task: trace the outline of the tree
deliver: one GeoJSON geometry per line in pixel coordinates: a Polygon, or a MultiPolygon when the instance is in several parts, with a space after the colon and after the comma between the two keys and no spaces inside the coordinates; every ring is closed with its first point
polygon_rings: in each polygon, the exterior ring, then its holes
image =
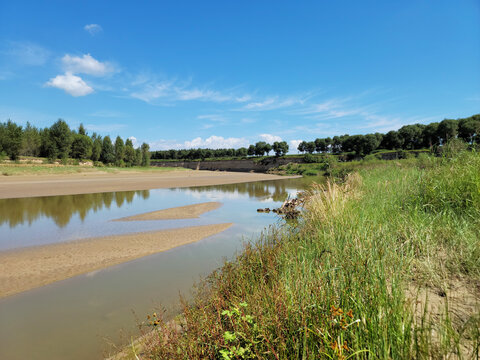
{"type": "Polygon", "coordinates": [[[9,119],[6,123],[0,124],[0,152],[4,151],[8,155],[11,160],[17,160],[18,156],[20,155],[20,151],[22,146],[22,127],[17,125],[9,119]]]}
{"type": "Polygon", "coordinates": [[[239,157],[243,157],[247,156],[248,152],[247,148],[243,147],[242,147],[236,150],[236,156],[239,157]]]}
{"type": "Polygon", "coordinates": [[[423,130],[423,135],[422,133],[423,141],[423,145],[424,147],[428,147],[430,148],[439,144],[438,127],[439,123],[435,122],[427,125],[423,130]]]}
{"type": "Polygon", "coordinates": [[[82,123],[81,123],[78,130],[78,134],[81,135],[87,135],[86,131],[82,123]]]}
{"type": "Polygon", "coordinates": [[[255,155],[255,147],[254,145],[250,145],[248,148],[247,153],[248,156],[252,156],[255,155]]]}
{"type": "Polygon", "coordinates": [[[459,120],[458,132],[458,136],[465,141],[472,144],[477,142],[479,137],[480,131],[480,115],[476,115],[471,117],[459,120]]]}
{"type": "Polygon", "coordinates": [[[39,156],[41,149],[41,136],[39,130],[35,127],[31,126],[31,125],[28,121],[24,131],[23,129],[22,143],[21,154],[27,156],[39,156]]]}
{"type": "Polygon", "coordinates": [[[140,166],[142,162],[142,152],[140,148],[136,148],[138,149],[135,149],[135,164],[136,166],[140,166]]]}
{"type": "Polygon", "coordinates": [[[457,136],[457,132],[459,124],[460,123],[456,120],[450,119],[445,119],[439,123],[438,128],[438,135],[440,139],[442,144],[445,144],[449,140],[454,138],[457,136]]]}
{"type": "Polygon", "coordinates": [[[100,156],[100,160],[105,164],[110,164],[114,163],[115,159],[114,147],[113,146],[111,140],[109,136],[107,136],[103,138],[101,155],[100,156]]]}
{"type": "Polygon", "coordinates": [[[258,156],[262,156],[265,154],[266,150],[267,143],[262,141],[255,143],[255,155],[258,156]]]}
{"type": "Polygon", "coordinates": [[[125,146],[123,141],[120,136],[117,136],[114,147],[115,158],[115,162],[116,166],[122,166],[124,163],[125,150],[125,146]]]}
{"type": "Polygon", "coordinates": [[[286,155],[288,153],[289,147],[287,143],[288,142],[282,141],[280,142],[274,142],[273,147],[274,153],[275,151],[275,156],[279,157],[280,156],[286,155]]]}
{"type": "Polygon", "coordinates": [[[271,147],[273,146],[267,143],[264,148],[265,151],[268,156],[269,154],[269,152],[272,151],[273,148],[271,147]]]}
{"type": "Polygon", "coordinates": [[[403,141],[403,148],[408,150],[421,148],[423,143],[422,134],[423,134],[423,130],[425,126],[420,124],[415,124],[413,125],[408,125],[404,126],[398,130],[399,135],[403,141]]]}
{"type": "Polygon", "coordinates": [[[103,145],[101,136],[100,136],[93,132],[92,137],[92,147],[91,160],[95,162],[99,161],[101,154],[103,145]]]}
{"type": "Polygon", "coordinates": [[[380,145],[381,148],[391,150],[397,149],[401,149],[403,144],[403,140],[400,136],[398,132],[394,130],[390,131],[384,136],[380,145]]]}
{"type": "Polygon", "coordinates": [[[133,146],[133,143],[131,139],[127,139],[125,143],[125,153],[124,158],[126,166],[132,167],[135,163],[135,150],[133,146]]]}
{"type": "Polygon", "coordinates": [[[315,140],[316,152],[325,152],[327,149],[327,145],[325,139],[322,139],[318,138],[315,140]]]}
{"type": "Polygon", "coordinates": [[[313,142],[306,142],[305,150],[309,153],[311,154],[315,151],[316,147],[315,142],[311,141],[313,142]]]}
{"type": "Polygon", "coordinates": [[[71,156],[76,159],[86,159],[91,158],[92,153],[93,143],[92,139],[88,135],[78,133],[73,135],[73,139],[71,147],[71,156]]]}
{"type": "Polygon", "coordinates": [[[71,131],[69,127],[65,121],[60,119],[52,125],[49,130],[49,135],[54,147],[56,151],[56,154],[59,158],[64,159],[68,158],[70,152],[72,141],[73,140],[71,131]]]}
{"type": "Polygon", "coordinates": [[[303,153],[304,152],[306,151],[307,143],[305,141],[301,141],[303,142],[300,142],[297,148],[298,151],[303,153]]]}
{"type": "Polygon", "coordinates": [[[145,143],[144,142],[141,146],[141,166],[147,167],[150,166],[150,158],[149,145],[145,143]]]}

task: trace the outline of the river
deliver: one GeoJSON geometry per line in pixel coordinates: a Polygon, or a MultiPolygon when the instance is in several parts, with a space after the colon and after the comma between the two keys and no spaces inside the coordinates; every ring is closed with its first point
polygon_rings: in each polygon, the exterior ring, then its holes
{"type": "Polygon", "coordinates": [[[5,298],[0,299],[0,359],[11,360],[102,359],[129,342],[138,334],[138,324],[154,311],[172,314],[178,311],[179,293],[188,296],[194,283],[229,259],[242,248],[242,242],[254,240],[264,228],[282,221],[273,213],[257,213],[256,208],[277,207],[289,196],[293,197],[310,183],[312,178],[291,179],[213,186],[60,196],[0,200],[0,251],[43,245],[89,237],[230,222],[235,224],[228,230],[195,243],[90,273],[78,276],[5,298]],[[116,222],[110,220],[156,210],[198,203],[215,200],[224,204],[219,209],[203,214],[199,219],[116,222]]]}

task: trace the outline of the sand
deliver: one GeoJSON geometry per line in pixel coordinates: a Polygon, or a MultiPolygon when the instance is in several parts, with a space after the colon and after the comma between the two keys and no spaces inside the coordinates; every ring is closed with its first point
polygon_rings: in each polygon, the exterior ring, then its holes
{"type": "Polygon", "coordinates": [[[129,261],[137,258],[171,249],[175,247],[195,242],[225,230],[233,224],[227,223],[181,228],[177,229],[92,238],[42,246],[0,252],[0,298],[8,296],[45,285],[50,283],[129,261]]]}
{"type": "Polygon", "coordinates": [[[202,214],[214,210],[218,208],[222,205],[220,202],[206,202],[204,203],[195,204],[184,206],[171,208],[155,211],[144,213],[137,215],[121,218],[112,221],[134,221],[157,220],[184,219],[198,218],[202,214]]]}
{"type": "Polygon", "coordinates": [[[289,177],[267,174],[231,172],[207,171],[198,170],[194,171],[137,172],[116,174],[108,173],[87,173],[52,175],[34,175],[0,176],[0,199],[43,196],[81,194],[120,191],[146,190],[157,188],[166,188],[230,184],[256,181],[285,179],[289,177]]]}

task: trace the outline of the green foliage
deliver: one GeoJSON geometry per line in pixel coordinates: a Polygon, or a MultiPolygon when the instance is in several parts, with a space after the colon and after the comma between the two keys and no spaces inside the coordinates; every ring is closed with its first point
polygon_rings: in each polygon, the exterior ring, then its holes
{"type": "Polygon", "coordinates": [[[92,145],[92,149],[91,160],[95,162],[97,162],[100,160],[102,149],[103,143],[101,137],[94,133],[92,137],[93,142],[92,145]]]}
{"type": "Polygon", "coordinates": [[[70,128],[64,120],[60,119],[50,127],[48,134],[50,139],[48,146],[54,148],[49,150],[49,157],[53,158],[54,154],[60,158],[63,159],[68,157],[73,138],[70,128]]]}
{"type": "Polygon", "coordinates": [[[91,158],[92,154],[93,143],[91,138],[87,135],[83,135],[79,133],[80,134],[73,134],[73,139],[71,147],[71,151],[70,153],[72,158],[77,159],[87,159],[91,158]]]}
{"type": "Polygon", "coordinates": [[[463,151],[458,154],[453,156],[446,156],[441,159],[434,159],[440,164],[430,171],[422,178],[421,187],[421,196],[419,199],[423,207],[430,211],[438,213],[450,212],[457,213],[468,213],[472,216],[480,216],[480,155],[476,152],[471,152],[463,151]]]}
{"type": "Polygon", "coordinates": [[[27,156],[39,156],[41,149],[41,135],[38,129],[34,127],[28,122],[24,130],[23,129],[22,145],[21,154],[27,156]]]}
{"type": "Polygon", "coordinates": [[[113,164],[115,161],[115,154],[113,145],[109,136],[105,136],[103,139],[101,152],[100,159],[103,163],[108,164],[113,164]]]}
{"type": "Polygon", "coordinates": [[[141,146],[141,166],[145,167],[150,166],[150,158],[149,145],[145,143],[144,142],[141,146]]]}
{"type": "Polygon", "coordinates": [[[11,160],[17,160],[20,153],[21,148],[22,144],[22,127],[17,125],[9,120],[5,123],[0,123],[0,151],[4,151],[8,155],[11,160]]]}
{"type": "Polygon", "coordinates": [[[117,136],[114,147],[115,159],[115,165],[118,166],[124,166],[125,150],[125,145],[123,141],[120,136],[117,136]]]}
{"type": "Polygon", "coordinates": [[[301,197],[306,200],[303,215],[295,226],[272,227],[256,241],[248,243],[240,254],[208,277],[184,309],[180,323],[185,332],[159,331],[159,345],[145,356],[153,359],[240,358],[247,355],[257,359],[349,359],[474,358],[480,342],[480,314],[475,307],[466,308],[451,295],[448,284],[461,278],[461,288],[475,299],[480,271],[479,217],[471,214],[477,203],[472,196],[478,194],[479,154],[472,152],[442,159],[425,156],[391,162],[352,162],[360,173],[347,175],[341,184],[329,182],[324,186],[315,186],[301,197]],[[445,199],[431,208],[423,206],[438,198],[445,199]],[[425,306],[429,298],[442,299],[434,306],[425,306]],[[421,290],[428,295],[424,296],[414,295],[421,290]],[[466,193],[467,201],[462,200],[460,193],[466,193]],[[459,313],[461,317],[458,322],[452,321],[459,313]],[[251,323],[242,318],[249,314],[251,323]],[[244,309],[239,303],[249,303],[244,309]]]}

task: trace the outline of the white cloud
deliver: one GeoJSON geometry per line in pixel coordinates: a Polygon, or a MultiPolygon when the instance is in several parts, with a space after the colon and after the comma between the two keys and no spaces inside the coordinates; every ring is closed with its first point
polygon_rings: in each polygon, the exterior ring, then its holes
{"type": "Polygon", "coordinates": [[[69,94],[75,97],[84,96],[90,94],[95,90],[85,83],[81,77],[72,74],[67,72],[63,75],[58,75],[54,78],[52,78],[45,84],[46,86],[58,88],[63,90],[69,94]]]}
{"type": "Polygon", "coordinates": [[[302,140],[290,140],[289,145],[289,152],[294,152],[294,153],[298,152],[297,147],[298,149],[298,146],[302,140]]]}
{"type": "Polygon", "coordinates": [[[247,146],[249,142],[244,138],[235,138],[231,137],[229,138],[225,138],[218,136],[213,135],[204,140],[200,137],[195,138],[191,141],[185,141],[186,148],[236,148],[247,146]]]}
{"type": "Polygon", "coordinates": [[[149,143],[151,150],[187,149],[198,148],[209,148],[213,149],[222,148],[235,148],[246,147],[249,145],[249,141],[245,138],[233,138],[235,137],[226,138],[219,136],[213,135],[205,139],[198,137],[190,141],[180,142],[173,141],[169,140],[160,140],[149,143]]]}
{"type": "Polygon", "coordinates": [[[88,24],[84,26],[84,30],[88,32],[89,34],[93,36],[97,34],[98,33],[102,32],[103,30],[101,26],[97,24],[88,24]]]}
{"type": "Polygon", "coordinates": [[[41,66],[45,64],[50,56],[50,52],[44,48],[40,46],[33,43],[27,42],[10,42],[11,46],[5,53],[15,58],[15,61],[24,65],[35,66],[41,66]]]}
{"type": "Polygon", "coordinates": [[[82,57],[77,56],[73,56],[66,54],[62,59],[62,63],[64,68],[66,72],[75,73],[80,73],[97,76],[103,76],[110,72],[113,72],[114,70],[113,66],[107,62],[101,62],[92,57],[90,54],[83,55],[82,57]]]}
{"type": "Polygon", "coordinates": [[[281,142],[282,140],[282,138],[281,137],[269,134],[260,134],[259,137],[264,141],[270,144],[272,144],[275,142],[281,142]]]}

